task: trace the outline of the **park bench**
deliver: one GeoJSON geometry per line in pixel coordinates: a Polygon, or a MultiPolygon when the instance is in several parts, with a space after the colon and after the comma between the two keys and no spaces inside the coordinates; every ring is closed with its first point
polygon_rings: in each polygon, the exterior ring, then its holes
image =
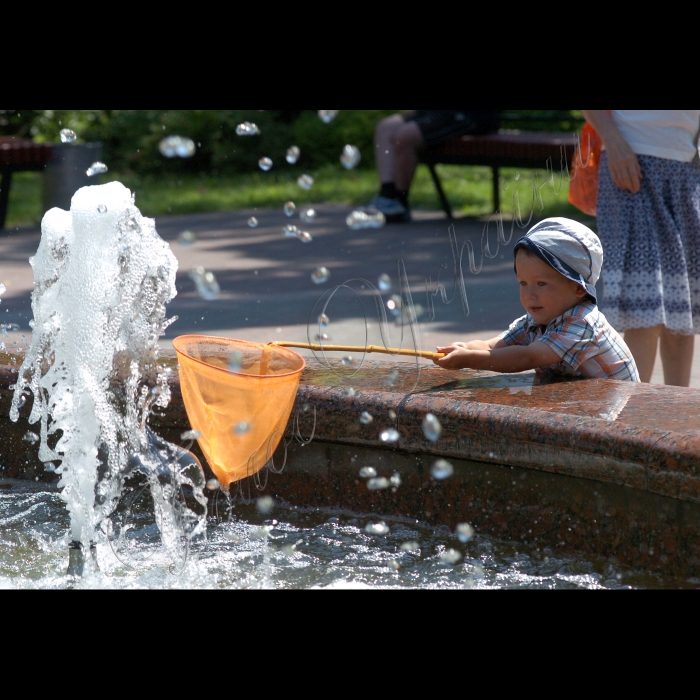
{"type": "Polygon", "coordinates": [[[38,171],[44,169],[52,157],[52,147],[48,144],[39,144],[27,139],[12,137],[0,137],[0,232],[4,229],[8,205],[11,182],[13,173],[20,171],[38,171]]]}
{"type": "Polygon", "coordinates": [[[423,149],[420,155],[420,162],[426,165],[429,169],[442,206],[448,218],[452,218],[452,209],[443,189],[435,166],[441,164],[472,166],[489,166],[492,170],[494,212],[500,208],[499,167],[546,169],[549,159],[549,167],[558,170],[561,163],[565,162],[571,165],[576,145],[576,136],[574,132],[548,131],[529,131],[513,129],[501,129],[498,133],[475,136],[466,136],[450,139],[440,144],[423,149]]]}

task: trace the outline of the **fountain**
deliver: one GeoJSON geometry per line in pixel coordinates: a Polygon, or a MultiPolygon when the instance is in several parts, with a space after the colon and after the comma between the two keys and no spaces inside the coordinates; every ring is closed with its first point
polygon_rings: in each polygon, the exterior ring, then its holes
{"type": "Polygon", "coordinates": [[[141,216],[130,191],[118,182],[78,189],[72,199],[70,212],[55,208],[44,214],[40,246],[30,262],[34,270],[32,340],[18,374],[10,417],[15,422],[29,394],[34,398],[29,423],[39,425],[39,459],[60,475],[61,495],[69,511],[72,540],[69,547],[69,572],[81,575],[85,563],[84,550],[89,546],[93,552],[99,533],[112,534],[109,516],[114,512],[128,480],[140,475],[149,485],[163,545],[172,558],[181,559],[183,543],[204,532],[206,505],[203,470],[194,454],[158,438],[146,424],[152,407],[166,407],[171,397],[166,374],[159,365],[158,339],[173,319],[165,319],[165,304],[175,296],[176,258],[155,230],[154,221],[141,216]],[[183,504],[183,488],[205,508],[198,516],[183,504]]]}

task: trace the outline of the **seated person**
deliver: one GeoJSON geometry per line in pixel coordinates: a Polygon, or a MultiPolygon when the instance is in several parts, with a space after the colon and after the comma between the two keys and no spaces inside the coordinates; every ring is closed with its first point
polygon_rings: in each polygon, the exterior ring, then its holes
{"type": "Polygon", "coordinates": [[[395,114],[380,121],[375,130],[375,142],[376,164],[381,187],[379,193],[369,204],[383,213],[388,222],[411,221],[408,201],[408,194],[418,162],[418,152],[421,147],[440,143],[450,138],[471,134],[486,134],[498,131],[498,110],[418,110],[402,114],[395,114]]]}
{"type": "Polygon", "coordinates": [[[436,350],[446,356],[433,361],[439,366],[448,369],[472,368],[508,373],[535,369],[538,374],[555,374],[589,378],[605,378],[640,382],[635,362],[623,339],[609,324],[597,307],[595,284],[599,277],[603,259],[601,243],[596,234],[582,224],[566,218],[548,218],[536,225],[514,246],[515,270],[520,288],[520,301],[528,313],[513,322],[508,330],[488,341],[456,342],[436,350]]]}

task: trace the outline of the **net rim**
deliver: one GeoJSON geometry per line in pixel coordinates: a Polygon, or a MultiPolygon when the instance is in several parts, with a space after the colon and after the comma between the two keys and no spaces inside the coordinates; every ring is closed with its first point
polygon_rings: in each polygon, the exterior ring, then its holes
{"type": "Polygon", "coordinates": [[[176,345],[185,342],[189,339],[207,339],[215,342],[222,341],[226,344],[233,342],[262,346],[267,345],[233,338],[200,334],[184,334],[173,339],[172,343],[176,353],[184,356],[193,362],[200,364],[208,368],[230,375],[236,375],[259,380],[274,379],[282,377],[287,377],[302,373],[306,367],[306,362],[304,357],[298,353],[288,348],[281,346],[273,346],[277,350],[290,354],[301,360],[301,365],[298,369],[285,373],[270,375],[256,375],[243,372],[237,372],[212,365],[196,358],[181,350],[176,345]]]}

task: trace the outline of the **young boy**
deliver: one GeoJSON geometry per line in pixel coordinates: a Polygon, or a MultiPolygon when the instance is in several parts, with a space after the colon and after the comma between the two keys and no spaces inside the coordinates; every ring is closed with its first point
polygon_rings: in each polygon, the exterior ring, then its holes
{"type": "Polygon", "coordinates": [[[555,373],[587,378],[606,378],[639,382],[638,371],[631,353],[621,337],[609,324],[597,307],[595,284],[599,277],[603,259],[601,241],[590,229],[575,221],[564,218],[549,218],[534,226],[514,247],[515,270],[520,288],[520,300],[527,313],[512,323],[507,331],[488,341],[457,342],[437,349],[444,357],[433,362],[446,369],[474,368],[503,372],[518,372],[533,369],[539,374],[555,373]]]}

